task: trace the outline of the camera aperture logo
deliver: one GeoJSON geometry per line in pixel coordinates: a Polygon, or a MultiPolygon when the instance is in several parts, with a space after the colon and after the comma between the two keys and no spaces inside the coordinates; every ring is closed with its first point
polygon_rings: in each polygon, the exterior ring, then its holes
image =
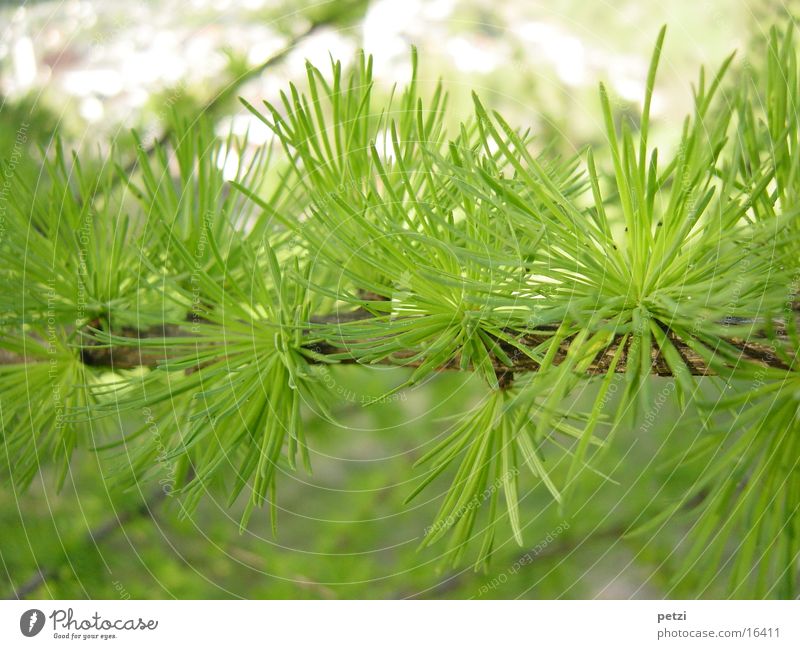
{"type": "Polygon", "coordinates": [[[20,618],[20,629],[23,635],[27,637],[31,637],[35,636],[43,629],[45,622],[45,615],[41,610],[35,609],[30,609],[22,614],[20,618]]]}
{"type": "Polygon", "coordinates": [[[24,612],[20,618],[20,632],[27,637],[37,636],[44,628],[48,617],[52,624],[53,637],[57,639],[72,640],[106,640],[113,639],[119,636],[119,632],[154,631],[158,626],[158,620],[146,619],[139,617],[120,619],[107,618],[96,612],[90,617],[86,618],[76,617],[73,609],[56,609],[46,616],[44,612],[38,609],[31,609],[24,612]]]}

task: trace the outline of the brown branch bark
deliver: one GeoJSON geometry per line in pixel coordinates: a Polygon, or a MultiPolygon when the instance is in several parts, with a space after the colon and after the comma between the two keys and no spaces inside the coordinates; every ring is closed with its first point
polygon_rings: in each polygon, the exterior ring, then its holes
{"type": "MultiPolygon", "coordinates": [[[[170,358],[169,338],[189,335],[185,329],[175,325],[166,325],[143,330],[126,328],[117,333],[132,340],[130,344],[113,346],[88,345],[81,348],[81,360],[87,366],[121,370],[145,367],[153,369],[170,358]],[[164,338],[163,348],[137,346],[135,340],[148,338],[164,338]]],[[[515,374],[539,371],[539,363],[503,341],[496,341],[513,363],[510,368],[494,355],[490,354],[501,388],[510,385],[515,374]]],[[[726,341],[740,351],[743,360],[778,369],[789,369],[783,360],[774,354],[773,349],[767,344],[731,337],[726,341]]],[[[714,374],[701,356],[673,332],[664,330],[692,375],[702,376],[714,374]]],[[[586,372],[591,375],[606,374],[623,338],[619,336],[593,359],[586,372]]],[[[349,354],[346,348],[322,342],[307,345],[316,355],[336,357],[339,364],[359,364],[357,356],[349,354]]],[[[350,312],[312,318],[312,322],[334,324],[355,321],[372,317],[367,311],[359,309],[350,312]]],[[[410,359],[417,355],[416,351],[408,350],[385,360],[380,364],[411,368],[419,366],[422,361],[410,359]]],[[[656,345],[651,350],[651,373],[657,376],[671,376],[672,372],[656,345]]],[[[528,348],[534,348],[550,340],[552,330],[543,330],[540,334],[521,336],[518,341],[528,348]]],[[[42,360],[28,358],[0,349],[0,364],[25,364],[42,360]]],[[[561,342],[553,361],[557,366],[566,359],[572,340],[569,336],[561,342]]],[[[615,371],[619,373],[625,372],[631,343],[630,338],[621,353],[615,371]]],[[[460,369],[460,359],[455,355],[451,360],[437,369],[441,371],[460,369]]],[[[785,332],[778,331],[779,338],[783,343],[787,343],[785,332]]],[[[311,364],[320,362],[310,359],[311,364]]]]}

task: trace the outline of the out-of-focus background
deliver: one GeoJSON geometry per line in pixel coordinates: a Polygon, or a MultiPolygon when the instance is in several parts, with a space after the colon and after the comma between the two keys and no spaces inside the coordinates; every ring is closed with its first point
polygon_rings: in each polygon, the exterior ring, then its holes
{"type": "Polygon", "coordinates": [[[306,59],[325,68],[331,55],[347,64],[361,47],[374,57],[376,77],[386,88],[408,77],[411,44],[420,49],[423,81],[431,85],[441,76],[452,97],[454,120],[470,109],[469,94],[474,88],[497,109],[544,135],[558,133],[577,146],[598,136],[597,82],[604,79],[618,100],[635,108],[642,98],[647,64],[659,27],[666,23],[670,30],[653,108],[654,119],[672,114],[671,124],[681,126],[679,117],[691,106],[690,84],[696,80],[700,63],[712,69],[734,50],[745,52],[758,41],[776,18],[791,11],[790,3],[767,0],[680,0],[673,2],[586,2],[579,0],[492,3],[484,0],[345,0],[319,3],[240,0],[149,1],[138,3],[76,1],[0,3],[0,91],[5,111],[19,103],[48,115],[80,147],[104,145],[135,127],[147,135],[155,135],[166,112],[174,105],[205,107],[212,100],[221,114],[219,129],[251,130],[265,138],[262,125],[240,108],[235,100],[239,95],[257,104],[263,99],[275,100],[288,81],[304,78],[306,59]],[[252,73],[283,49],[289,49],[282,61],[260,74],[252,73]]]}
{"type": "MultiPolygon", "coordinates": [[[[620,111],[639,111],[651,49],[661,24],[669,28],[653,104],[654,138],[668,144],[691,105],[691,87],[702,64],[713,70],[732,50],[757,55],[769,26],[799,8],[786,2],[730,0],[492,2],[488,0],[349,0],[315,3],[267,0],[115,1],[66,0],[0,4],[0,156],[9,157],[24,126],[24,152],[16,158],[19,165],[36,165],[32,149],[48,147],[56,131],[73,149],[102,157],[114,143],[124,150],[136,128],[146,143],[161,138],[170,110],[213,115],[219,134],[248,132],[251,145],[267,144],[270,133],[236,101],[275,100],[290,81],[304,78],[306,59],[324,68],[330,56],[348,63],[361,47],[374,56],[376,77],[386,93],[409,76],[411,44],[419,49],[421,83],[431,88],[440,77],[450,94],[453,123],[469,114],[473,89],[510,121],[571,152],[601,140],[597,82],[606,81],[620,111]]],[[[560,514],[543,488],[528,486],[521,503],[526,545],[520,549],[502,529],[493,566],[486,575],[439,566],[437,549],[415,550],[438,505],[434,498],[403,506],[415,475],[411,467],[421,445],[435,433],[438,419],[461,410],[481,392],[479,383],[449,374],[382,404],[362,406],[403,379],[403,369],[379,372],[339,367],[332,374],[338,401],[335,424],[308,417],[308,436],[313,442],[314,475],[282,476],[278,537],[272,537],[266,513],[255,515],[246,533],[239,534],[239,511],[209,499],[190,517],[182,517],[179,505],[167,497],[147,513],[140,505],[157,484],[130,491],[116,490],[101,459],[85,449],[77,454],[64,490],[56,494],[47,469],[27,493],[0,490],[0,590],[37,598],[404,597],[647,598],[720,595],[712,585],[669,586],[684,532],[678,525],[644,538],[623,538],[621,531],[654,503],[676,497],[647,466],[655,464],[669,435],[680,444],[681,429],[666,410],[657,426],[620,437],[601,468],[616,480],[592,479],[582,486],[583,505],[560,514]]]]}

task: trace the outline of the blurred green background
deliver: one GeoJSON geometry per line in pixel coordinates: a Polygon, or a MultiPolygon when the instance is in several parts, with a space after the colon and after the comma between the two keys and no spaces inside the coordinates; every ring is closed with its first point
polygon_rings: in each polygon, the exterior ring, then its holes
{"type": "MultiPolygon", "coordinates": [[[[678,498],[693,471],[665,476],[658,466],[698,434],[693,423],[678,418],[675,404],[665,404],[654,427],[623,432],[596,466],[610,480],[595,475],[583,481],[571,510],[560,512],[544,488],[522,480],[521,502],[525,547],[515,545],[509,529],[501,529],[493,565],[486,574],[442,566],[438,547],[415,550],[436,510],[444,481],[410,506],[402,503],[420,476],[410,466],[442,429],[440,418],[461,412],[482,395],[481,383],[453,373],[442,375],[385,403],[363,404],[406,379],[404,370],[333,369],[334,422],[305,413],[314,474],[283,474],[279,488],[279,528],[273,538],[266,511],[255,513],[246,532],[239,533],[240,508],[229,509],[209,496],[191,516],[183,516],[177,498],[158,496],[159,484],[142,484],[130,491],[116,488],[109,459],[82,448],[75,456],[67,483],[59,494],[47,467],[28,492],[16,493],[5,484],[0,492],[0,591],[10,595],[16,588],[33,598],[366,598],[433,597],[456,598],[643,598],[723,596],[725,583],[672,582],[689,519],[641,537],[623,538],[623,530],[678,498]]],[[[669,143],[691,103],[691,86],[702,63],[713,69],[734,49],[757,52],[769,25],[799,11],[796,3],[718,0],[588,2],[576,0],[495,3],[487,0],[393,0],[307,4],[258,0],[149,1],[136,4],[93,1],[0,3],[0,156],[10,158],[21,125],[30,124],[19,171],[36,175],[35,148],[46,148],[56,130],[75,149],[100,159],[114,141],[124,150],[135,127],[151,140],[161,136],[169,110],[212,112],[220,133],[250,131],[253,143],[268,137],[235,100],[240,95],[255,104],[303,76],[306,58],[324,67],[329,52],[347,62],[361,46],[374,55],[376,75],[385,92],[408,76],[410,44],[419,47],[421,82],[431,87],[440,76],[451,94],[453,122],[469,113],[472,88],[512,123],[528,128],[567,152],[601,140],[596,86],[600,79],[608,81],[620,112],[638,110],[651,49],[660,25],[670,26],[653,107],[654,139],[669,143]],[[258,74],[249,73],[285,47],[287,55],[258,74]]],[[[575,404],[591,399],[591,385],[575,404]]]]}

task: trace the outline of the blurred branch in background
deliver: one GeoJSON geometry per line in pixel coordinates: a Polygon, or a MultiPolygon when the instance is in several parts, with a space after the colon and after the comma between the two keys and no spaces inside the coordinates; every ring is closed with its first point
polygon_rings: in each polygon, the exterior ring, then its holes
{"type": "Polygon", "coordinates": [[[35,574],[27,579],[9,595],[6,599],[25,599],[37,591],[41,587],[63,578],[62,570],[65,565],[70,564],[70,557],[76,556],[90,548],[99,551],[99,545],[117,532],[123,529],[129,523],[138,519],[150,518],[154,515],[154,511],[168,494],[166,490],[159,488],[143,501],[129,509],[124,509],[115,512],[113,516],[89,531],[83,540],[65,549],[61,561],[53,563],[51,558],[47,557],[37,569],[35,574]]]}

